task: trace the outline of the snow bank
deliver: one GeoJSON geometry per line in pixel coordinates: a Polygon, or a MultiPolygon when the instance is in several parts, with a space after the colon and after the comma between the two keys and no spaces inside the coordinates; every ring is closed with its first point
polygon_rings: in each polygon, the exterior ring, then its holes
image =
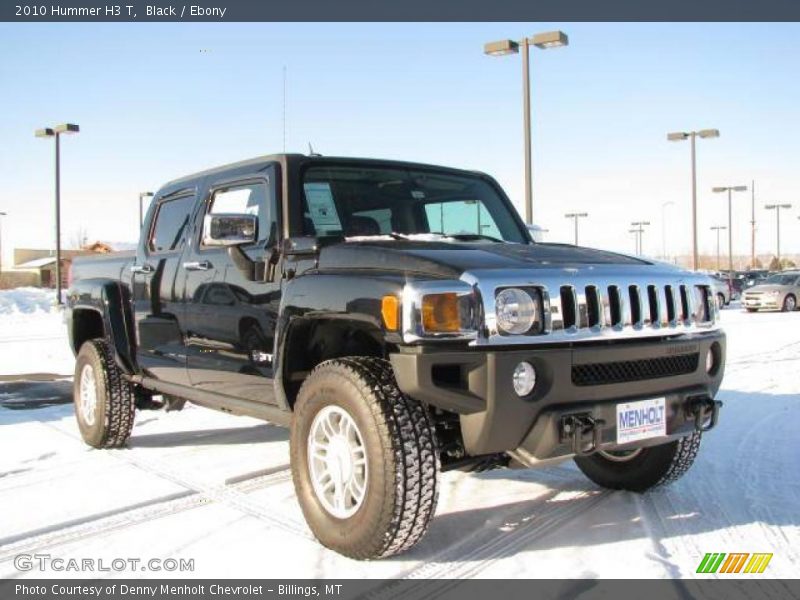
{"type": "Polygon", "coordinates": [[[23,287],[6,290],[0,290],[0,315],[29,314],[41,312],[53,312],[55,303],[55,293],[53,290],[30,287],[23,287]]]}

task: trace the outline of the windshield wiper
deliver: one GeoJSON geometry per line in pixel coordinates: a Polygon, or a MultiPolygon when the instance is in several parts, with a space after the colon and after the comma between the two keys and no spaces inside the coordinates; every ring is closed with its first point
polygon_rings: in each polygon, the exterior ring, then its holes
{"type": "Polygon", "coordinates": [[[463,233],[461,234],[448,234],[448,237],[463,241],[480,240],[488,240],[493,242],[502,243],[505,241],[494,237],[482,234],[473,234],[463,233]]]}

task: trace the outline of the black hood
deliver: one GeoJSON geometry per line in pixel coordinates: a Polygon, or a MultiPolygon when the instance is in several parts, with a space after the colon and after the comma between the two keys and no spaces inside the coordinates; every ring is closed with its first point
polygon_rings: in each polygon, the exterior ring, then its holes
{"type": "Polygon", "coordinates": [[[458,278],[464,271],[476,269],[512,269],[560,267],[595,265],[642,265],[651,263],[636,258],[604,251],[570,245],[537,243],[531,245],[507,243],[479,242],[475,243],[414,241],[375,241],[344,242],[324,247],[320,252],[319,269],[373,269],[425,274],[440,277],[458,278]]]}

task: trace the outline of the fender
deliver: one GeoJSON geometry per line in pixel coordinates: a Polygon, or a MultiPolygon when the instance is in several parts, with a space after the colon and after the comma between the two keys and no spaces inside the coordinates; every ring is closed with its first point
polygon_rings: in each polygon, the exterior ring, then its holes
{"type": "MultiPolygon", "coordinates": [[[[288,353],[299,349],[289,349],[290,334],[299,327],[309,326],[315,321],[335,321],[354,324],[357,328],[378,333],[383,344],[395,345],[401,341],[399,332],[385,331],[381,314],[381,301],[384,295],[401,293],[405,279],[396,273],[360,271],[313,271],[307,271],[286,283],[281,297],[280,317],[276,326],[274,359],[275,393],[279,406],[290,411],[292,402],[287,392],[290,382],[287,376],[291,367],[288,353]]],[[[301,352],[307,352],[310,348],[301,348],[301,352]]]]}
{"type": "Polygon", "coordinates": [[[104,336],[112,346],[116,363],[126,375],[133,375],[139,372],[136,356],[134,321],[131,308],[131,295],[129,287],[118,281],[106,278],[79,280],[74,282],[68,297],[67,318],[69,339],[74,352],[78,352],[76,337],[74,313],[81,310],[90,310],[99,314],[102,320],[104,336]]]}

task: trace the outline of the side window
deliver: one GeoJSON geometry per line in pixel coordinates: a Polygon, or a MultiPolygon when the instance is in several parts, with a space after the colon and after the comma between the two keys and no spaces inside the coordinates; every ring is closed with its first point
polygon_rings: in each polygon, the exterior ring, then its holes
{"type": "Polygon", "coordinates": [[[189,195],[163,201],[159,205],[154,217],[155,221],[152,227],[148,244],[149,250],[153,252],[164,252],[176,249],[182,241],[189,223],[195,200],[195,195],[189,195]]]}
{"type": "Polygon", "coordinates": [[[425,210],[430,232],[448,234],[479,234],[502,239],[502,235],[494,220],[482,202],[475,200],[463,200],[438,203],[430,203],[425,205],[425,210]]]}
{"type": "Polygon", "coordinates": [[[218,189],[214,193],[207,214],[219,214],[232,213],[253,215],[257,217],[258,227],[258,242],[263,243],[269,239],[272,226],[271,202],[269,200],[267,185],[263,182],[255,182],[218,189]]]}

